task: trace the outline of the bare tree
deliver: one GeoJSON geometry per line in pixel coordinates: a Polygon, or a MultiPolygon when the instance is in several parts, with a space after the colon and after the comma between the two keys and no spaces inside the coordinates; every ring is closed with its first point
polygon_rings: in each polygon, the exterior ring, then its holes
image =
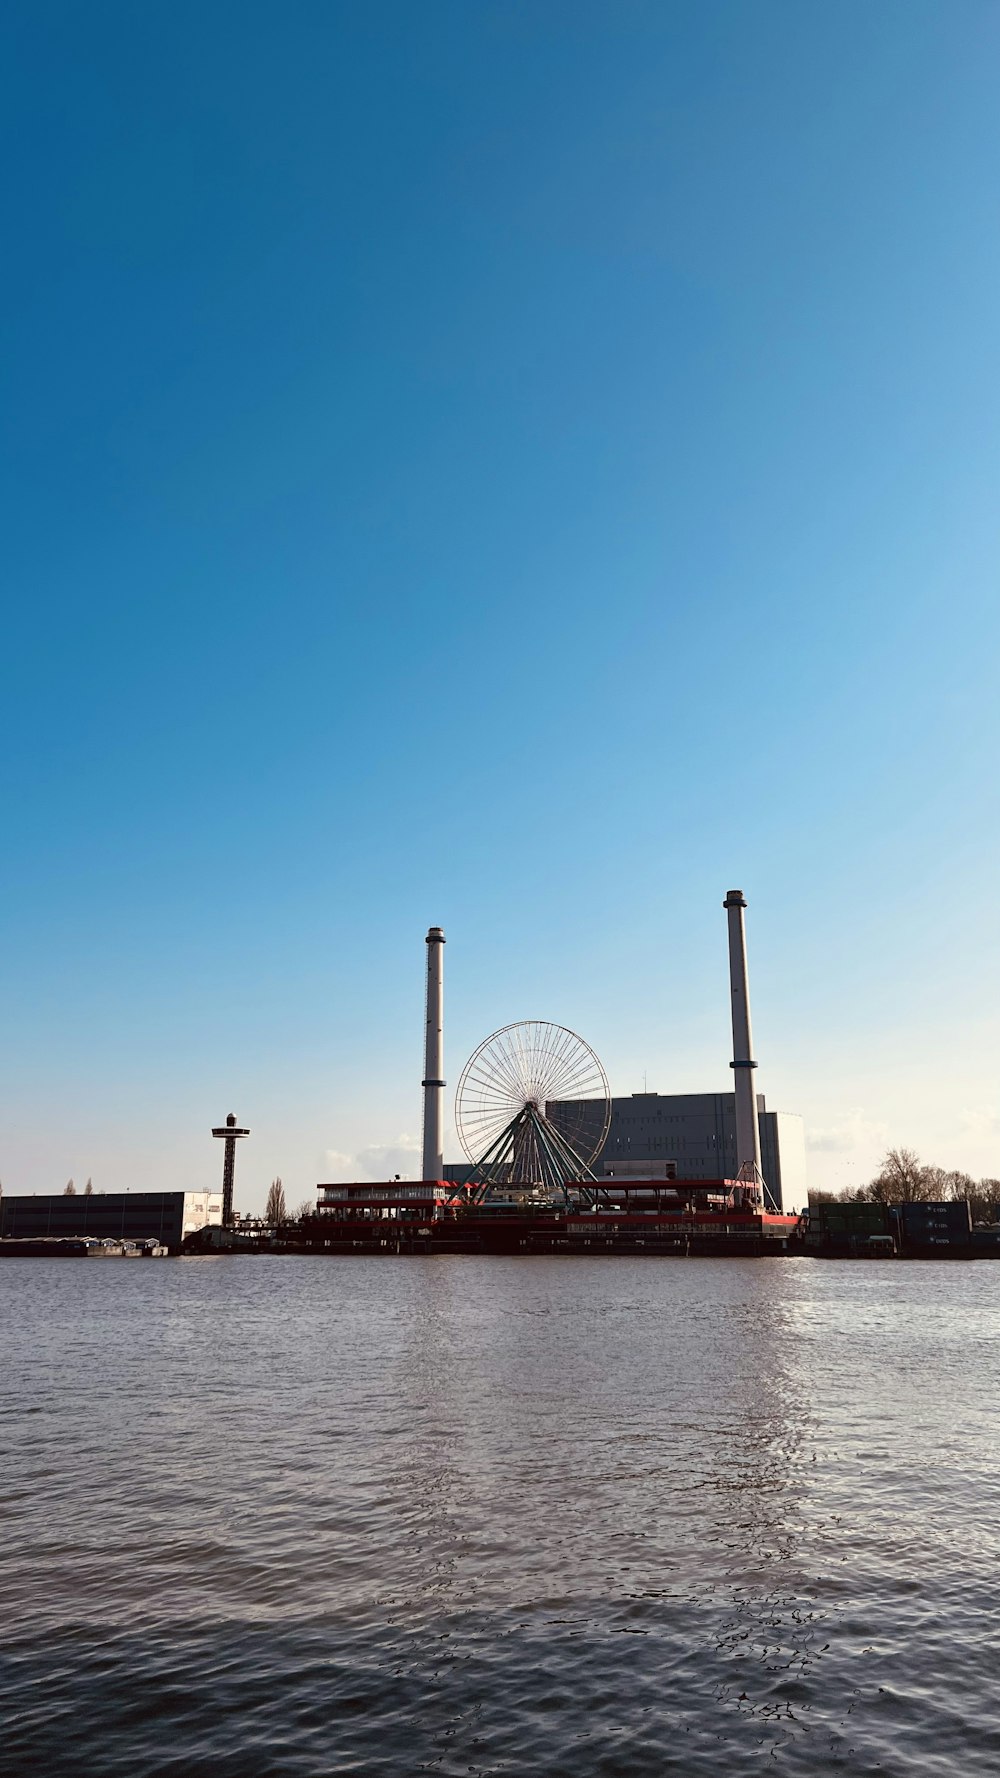
{"type": "Polygon", "coordinates": [[[841,1194],[843,1199],[892,1204],[915,1202],[968,1200],[974,1222],[1000,1220],[1000,1180],[986,1179],[977,1182],[966,1172],[922,1163],[914,1152],[905,1148],[894,1148],[885,1155],[879,1172],[868,1184],[841,1194]]]}
{"type": "Polygon", "coordinates": [[[279,1176],[273,1180],[268,1193],[265,1210],[265,1221],[272,1226],[280,1226],[287,1221],[287,1208],[282,1180],[279,1176]]]}
{"type": "Polygon", "coordinates": [[[93,1195],[93,1190],[92,1179],[88,1176],[84,1189],[84,1195],[93,1195]]]}
{"type": "Polygon", "coordinates": [[[915,1152],[904,1148],[894,1148],[887,1152],[878,1175],[866,1186],[861,1188],[856,1195],[859,1199],[888,1204],[922,1201],[934,1195],[930,1188],[935,1170],[922,1164],[915,1152]]]}
{"type": "Polygon", "coordinates": [[[301,1222],[310,1217],[315,1213],[315,1205],[314,1201],[310,1199],[305,1199],[299,1205],[296,1214],[297,1220],[301,1222]]]}
{"type": "Polygon", "coordinates": [[[973,1184],[968,1194],[973,1222],[992,1224],[1000,1222],[1000,1180],[986,1176],[973,1184]]]}
{"type": "Polygon", "coordinates": [[[970,1200],[976,1189],[976,1182],[970,1175],[958,1170],[946,1170],[935,1167],[927,1169],[927,1198],[962,1200],[970,1200]]]}
{"type": "Polygon", "coordinates": [[[73,1180],[71,1177],[65,1186],[63,1195],[70,1196],[76,1195],[76,1188],[73,1180]]]}

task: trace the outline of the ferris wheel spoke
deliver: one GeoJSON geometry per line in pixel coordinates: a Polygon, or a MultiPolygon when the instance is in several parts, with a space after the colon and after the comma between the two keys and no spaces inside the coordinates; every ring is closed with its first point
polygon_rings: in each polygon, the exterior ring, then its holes
{"type": "Polygon", "coordinates": [[[486,1102],[498,1104],[502,1101],[509,1102],[512,1111],[520,1102],[523,1096],[521,1084],[511,1063],[505,1056],[499,1055],[491,1071],[477,1069],[474,1079],[474,1089],[481,1093],[486,1102]]]}
{"type": "Polygon", "coordinates": [[[581,1082],[595,1078],[588,1059],[575,1058],[568,1056],[560,1058],[559,1065],[550,1070],[549,1083],[553,1091],[551,1096],[569,1096],[575,1082],[581,1082]]]}
{"type": "Polygon", "coordinates": [[[487,1077],[492,1074],[504,1080],[513,1094],[519,1095],[521,1087],[521,1072],[517,1055],[502,1034],[499,1039],[492,1045],[482,1060],[482,1068],[487,1077]]]}
{"type": "Polygon", "coordinates": [[[571,1057],[567,1055],[561,1062],[558,1070],[553,1072],[550,1097],[568,1098],[578,1096],[584,1087],[599,1084],[599,1079],[588,1058],[571,1057]]]}
{"type": "Polygon", "coordinates": [[[522,1098],[526,1096],[530,1090],[529,1049],[523,1032],[519,1026],[508,1033],[503,1046],[510,1059],[511,1068],[517,1080],[519,1093],[522,1098]]]}

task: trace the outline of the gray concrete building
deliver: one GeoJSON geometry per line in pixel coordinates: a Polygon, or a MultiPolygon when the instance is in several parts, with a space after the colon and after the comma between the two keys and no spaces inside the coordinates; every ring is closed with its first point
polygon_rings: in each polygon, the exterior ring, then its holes
{"type": "MultiPolygon", "coordinates": [[[[652,1177],[674,1176],[691,1180],[737,1176],[735,1093],[661,1095],[649,1092],[614,1098],[608,1136],[591,1169],[597,1176],[652,1177]]],[[[802,1119],[794,1114],[766,1110],[764,1094],[756,1095],[761,1147],[761,1172],[779,1209],[803,1208],[807,1198],[804,1128],[802,1119]]],[[[567,1107],[567,1126],[578,1120],[578,1107],[567,1107]]],[[[547,1114],[559,1123],[559,1106],[547,1105],[547,1114]]]]}

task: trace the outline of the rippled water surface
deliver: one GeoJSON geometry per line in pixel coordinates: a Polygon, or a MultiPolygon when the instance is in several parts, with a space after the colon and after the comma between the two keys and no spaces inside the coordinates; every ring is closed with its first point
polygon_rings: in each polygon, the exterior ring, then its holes
{"type": "Polygon", "coordinates": [[[1,1268],[0,1774],[312,1778],[325,1774],[714,1775],[762,1771],[994,1776],[1000,1769],[998,1649],[1000,1265],[605,1259],[355,1259],[255,1257],[150,1262],[4,1261],[1,1268]]]}

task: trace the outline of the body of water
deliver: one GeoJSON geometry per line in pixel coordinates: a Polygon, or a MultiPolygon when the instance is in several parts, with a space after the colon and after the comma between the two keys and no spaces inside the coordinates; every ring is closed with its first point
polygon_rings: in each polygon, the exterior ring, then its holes
{"type": "Polygon", "coordinates": [[[992,1778],[1000,1769],[998,1650],[1000,1265],[560,1258],[341,1259],[264,1256],[155,1262],[5,1261],[0,1268],[0,1773],[3,1778],[315,1778],[409,1773],[721,1778],[758,1771],[992,1778]]]}

